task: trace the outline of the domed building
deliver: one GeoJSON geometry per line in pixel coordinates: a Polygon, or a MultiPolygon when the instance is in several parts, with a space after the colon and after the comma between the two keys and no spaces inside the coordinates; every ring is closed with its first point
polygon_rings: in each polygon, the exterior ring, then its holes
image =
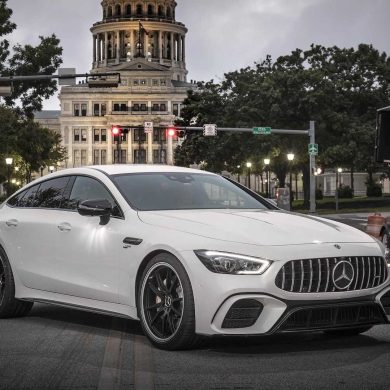
{"type": "Polygon", "coordinates": [[[60,121],[61,132],[68,157],[65,165],[69,167],[96,164],[129,163],[173,164],[173,152],[178,140],[167,136],[166,129],[180,114],[182,102],[186,98],[188,90],[194,88],[194,84],[187,82],[186,55],[186,40],[187,27],[175,19],[175,12],[177,4],[174,0],[103,0],[101,4],[102,8],[102,20],[94,24],[91,29],[93,42],[92,63],[91,73],[95,74],[111,72],[120,72],[121,82],[117,88],[90,88],[87,83],[62,87],[60,95],[61,106],[60,121]],[[111,131],[116,126],[124,128],[127,133],[123,134],[119,147],[111,131]],[[144,126],[145,122],[153,122],[153,131],[145,133],[144,126]]]}

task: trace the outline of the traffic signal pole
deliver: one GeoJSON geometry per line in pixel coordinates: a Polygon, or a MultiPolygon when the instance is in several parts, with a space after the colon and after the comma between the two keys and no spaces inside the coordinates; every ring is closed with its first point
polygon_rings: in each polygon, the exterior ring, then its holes
{"type": "MultiPolygon", "coordinates": [[[[308,130],[277,129],[271,129],[271,134],[286,135],[302,135],[309,136],[310,140],[310,144],[315,144],[315,122],[310,120],[310,126],[308,130]]],[[[310,168],[310,184],[309,182],[310,190],[310,213],[316,213],[316,202],[315,198],[316,184],[316,179],[314,173],[316,161],[316,158],[314,154],[310,154],[310,162],[309,160],[310,168]]],[[[224,132],[253,133],[253,128],[232,128],[228,127],[226,128],[222,128],[218,127],[218,132],[224,132]]],[[[174,126],[178,130],[199,131],[203,131],[205,127],[190,127],[174,126]]]]}

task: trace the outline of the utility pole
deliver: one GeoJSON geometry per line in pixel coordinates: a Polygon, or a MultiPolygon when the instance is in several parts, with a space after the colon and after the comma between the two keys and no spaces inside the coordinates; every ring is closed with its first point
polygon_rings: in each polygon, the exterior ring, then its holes
{"type": "MultiPolygon", "coordinates": [[[[316,165],[316,158],[314,154],[310,154],[310,213],[315,213],[316,211],[316,201],[315,197],[316,187],[316,178],[314,174],[314,170],[316,165]]],[[[310,121],[310,128],[309,132],[310,140],[310,144],[315,144],[315,123],[314,121],[310,121]]]]}

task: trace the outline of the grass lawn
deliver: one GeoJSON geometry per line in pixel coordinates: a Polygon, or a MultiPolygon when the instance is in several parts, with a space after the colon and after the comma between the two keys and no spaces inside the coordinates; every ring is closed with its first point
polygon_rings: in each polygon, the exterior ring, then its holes
{"type": "MultiPolygon", "coordinates": [[[[379,212],[390,211],[390,196],[384,196],[382,197],[356,197],[352,199],[339,199],[339,209],[337,213],[345,213],[368,212],[373,212],[377,211],[379,212]]],[[[317,212],[320,214],[325,214],[336,213],[335,198],[333,197],[329,198],[325,198],[321,200],[317,200],[317,212]]],[[[304,212],[308,212],[308,209],[304,207],[303,200],[298,200],[293,202],[293,211],[304,212]]]]}

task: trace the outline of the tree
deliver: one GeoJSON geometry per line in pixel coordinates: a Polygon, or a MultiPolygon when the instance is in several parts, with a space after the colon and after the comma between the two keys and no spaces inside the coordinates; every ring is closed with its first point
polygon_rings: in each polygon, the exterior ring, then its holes
{"type": "Polygon", "coordinates": [[[62,161],[65,157],[65,151],[61,144],[61,139],[60,135],[46,128],[41,128],[40,125],[28,119],[21,128],[16,144],[17,151],[24,163],[24,169],[26,173],[26,181],[31,182],[32,173],[38,171],[43,167],[62,161]]]}
{"type": "MultiPolygon", "coordinates": [[[[12,14],[12,10],[7,7],[7,0],[0,0],[0,72],[2,76],[24,76],[40,74],[47,75],[53,75],[62,63],[62,48],[59,46],[60,42],[54,34],[49,37],[39,36],[40,42],[37,46],[27,45],[23,46],[18,44],[13,47],[11,55],[9,42],[5,37],[15,30],[17,26],[10,21],[12,14]]],[[[40,111],[42,108],[43,99],[47,99],[55,93],[57,89],[57,85],[55,81],[38,80],[39,81],[21,82],[13,82],[13,89],[12,96],[4,99],[6,103],[9,107],[15,107],[16,100],[20,99],[21,105],[18,109],[21,114],[32,118],[34,111],[40,111]]]]}
{"type": "MultiPolygon", "coordinates": [[[[194,121],[199,125],[206,123],[216,123],[220,126],[226,125],[234,127],[252,127],[256,125],[266,125],[274,128],[307,129],[310,120],[316,121],[316,134],[320,149],[320,162],[332,167],[342,162],[352,170],[372,167],[372,143],[375,126],[376,109],[389,104],[390,60],[385,53],[380,53],[370,45],[361,44],[357,49],[344,49],[314,45],[305,51],[297,49],[285,56],[281,56],[275,61],[269,56],[262,62],[249,67],[225,74],[224,80],[217,85],[212,82],[199,84],[197,91],[189,93],[183,113],[183,120],[187,125],[194,121]]],[[[309,199],[309,176],[307,147],[308,139],[288,136],[246,136],[228,135],[209,141],[197,136],[188,138],[176,152],[177,161],[184,164],[194,158],[206,162],[216,169],[222,167],[215,160],[220,157],[227,167],[261,155],[271,157],[272,169],[277,175],[282,186],[288,168],[286,157],[287,152],[294,152],[296,156],[295,165],[303,171],[305,200],[309,199]]]]}

